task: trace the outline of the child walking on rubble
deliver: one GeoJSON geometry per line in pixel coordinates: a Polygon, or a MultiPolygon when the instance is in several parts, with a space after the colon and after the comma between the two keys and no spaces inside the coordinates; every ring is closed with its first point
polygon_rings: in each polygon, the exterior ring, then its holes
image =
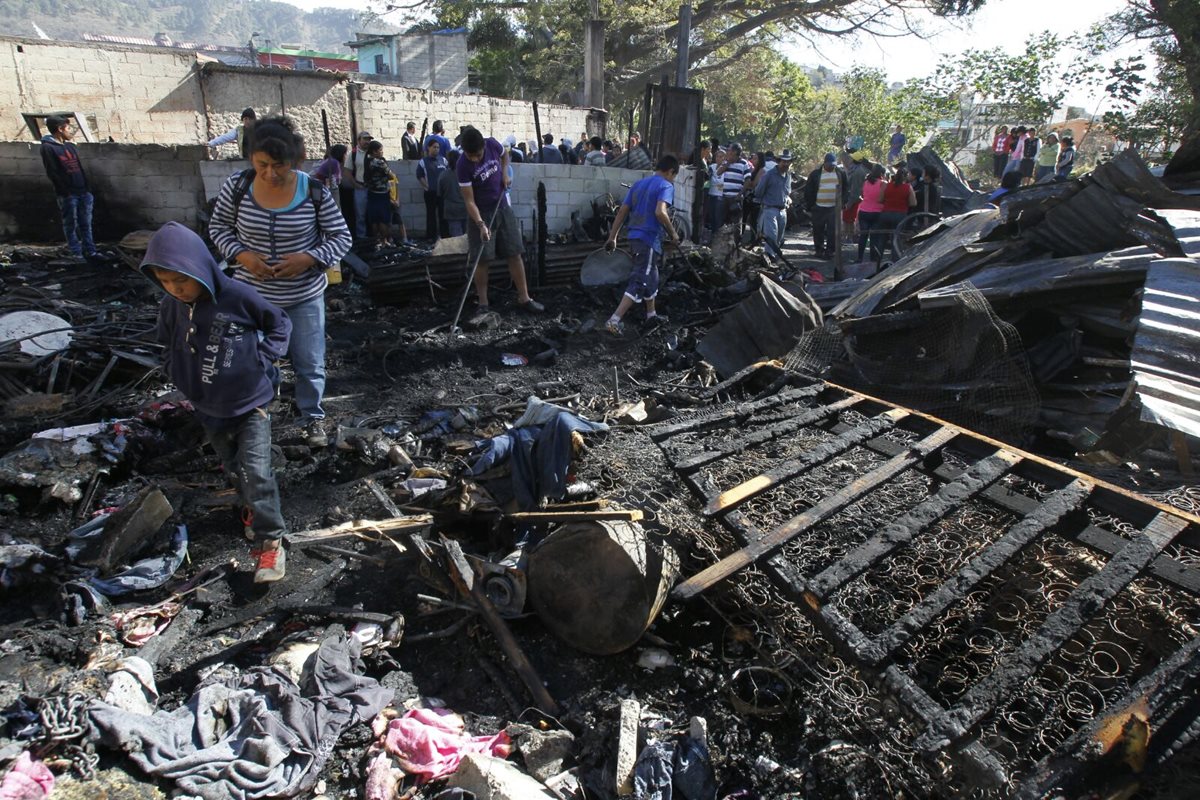
{"type": "Polygon", "coordinates": [[[656,313],[655,304],[659,280],[658,264],[661,259],[661,241],[664,230],[676,248],[680,247],[680,239],[670,220],[670,207],[673,202],[675,178],[679,170],[679,161],[674,155],[663,155],[655,166],[655,174],[639,180],[630,189],[611,227],[605,250],[615,251],[617,237],[626,217],[630,217],[629,240],[633,266],[625,293],[606,325],[606,329],[615,335],[623,333],[622,317],[635,303],[645,302],[646,322],[652,324],[664,323],[666,318],[656,313]]]}
{"type": "Polygon", "coordinates": [[[285,552],[281,542],[285,532],[278,487],[271,463],[271,422],[266,408],[275,396],[275,361],[287,353],[292,325],[285,312],[265,301],[250,285],[225,277],[199,236],[179,223],[168,222],[151,238],[140,270],[167,293],[159,306],[158,339],[164,346],[163,368],[168,377],[192,403],[208,439],[241,497],[246,536],[256,542],[254,583],[281,581],[285,573],[285,552]]]}

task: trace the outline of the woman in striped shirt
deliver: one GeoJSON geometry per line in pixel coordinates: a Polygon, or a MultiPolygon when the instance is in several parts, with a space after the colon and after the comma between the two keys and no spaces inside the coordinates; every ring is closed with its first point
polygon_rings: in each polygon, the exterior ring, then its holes
{"type": "Polygon", "coordinates": [[[251,285],[267,301],[285,310],[294,327],[288,353],[296,376],[295,401],[305,420],[305,440],[310,447],[324,447],[328,442],[321,402],[325,383],[325,314],[323,294],[327,284],[325,269],[337,265],[352,243],[350,232],[328,189],[310,182],[308,175],[295,169],[303,159],[303,141],[290,120],[281,116],[260,121],[255,127],[251,151],[253,179],[249,182],[243,172],[231,176],[220,190],[209,227],[211,239],[229,263],[237,265],[235,278],[251,285]]]}

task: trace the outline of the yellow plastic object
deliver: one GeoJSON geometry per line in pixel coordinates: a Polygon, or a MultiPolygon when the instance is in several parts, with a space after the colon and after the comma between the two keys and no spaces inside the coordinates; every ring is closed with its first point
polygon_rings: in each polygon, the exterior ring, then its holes
{"type": "Polygon", "coordinates": [[[389,181],[389,196],[392,203],[398,202],[398,182],[396,178],[391,178],[389,181]]]}
{"type": "Polygon", "coordinates": [[[340,284],[342,281],[342,273],[340,265],[336,265],[326,270],[326,276],[328,280],[328,284],[331,285],[340,284]]]}

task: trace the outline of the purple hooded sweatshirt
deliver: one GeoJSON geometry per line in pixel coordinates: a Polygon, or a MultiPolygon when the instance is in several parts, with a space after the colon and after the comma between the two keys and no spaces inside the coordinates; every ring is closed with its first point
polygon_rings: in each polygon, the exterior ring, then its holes
{"type": "Polygon", "coordinates": [[[275,389],[269,376],[270,364],[286,353],[292,326],[285,312],[263,300],[252,287],[227,277],[219,268],[200,236],[177,222],[169,222],[152,236],[140,270],[162,288],[151,267],[160,267],[184,274],[198,281],[208,293],[192,303],[185,303],[168,294],[161,301],[158,318],[158,339],[165,345],[163,370],[201,415],[219,420],[235,418],[272,401],[275,389]]]}

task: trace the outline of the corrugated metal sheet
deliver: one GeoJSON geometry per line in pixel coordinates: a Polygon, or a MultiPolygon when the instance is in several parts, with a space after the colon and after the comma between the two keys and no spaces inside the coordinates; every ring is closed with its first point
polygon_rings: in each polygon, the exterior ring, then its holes
{"type": "Polygon", "coordinates": [[[1131,368],[1142,407],[1142,419],[1200,437],[1200,260],[1193,258],[1172,258],[1154,261],[1148,269],[1141,312],[1131,358],[1131,368]]]}

